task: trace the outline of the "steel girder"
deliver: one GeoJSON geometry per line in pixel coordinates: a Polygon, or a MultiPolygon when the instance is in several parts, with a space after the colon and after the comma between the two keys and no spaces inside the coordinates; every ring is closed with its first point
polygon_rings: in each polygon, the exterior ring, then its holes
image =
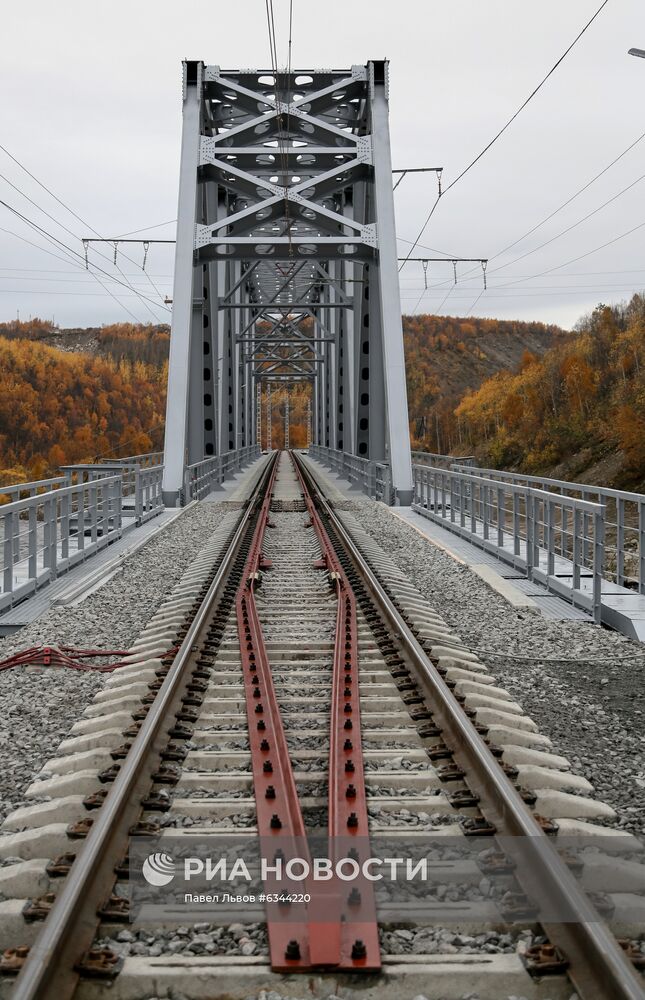
{"type": "Polygon", "coordinates": [[[167,503],[178,502],[185,464],[254,443],[257,432],[257,383],[303,381],[312,383],[312,442],[391,465],[394,491],[402,504],[411,501],[412,479],[392,191],[388,117],[388,63],[377,61],[345,70],[301,70],[295,71],[225,70],[199,62],[184,62],[182,150],[165,450],[164,495],[167,503]]]}

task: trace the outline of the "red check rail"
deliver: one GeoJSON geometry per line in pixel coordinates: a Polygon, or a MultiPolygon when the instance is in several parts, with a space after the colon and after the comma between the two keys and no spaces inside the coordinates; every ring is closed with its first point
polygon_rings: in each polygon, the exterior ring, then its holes
{"type": "MultiPolygon", "coordinates": [[[[346,858],[361,864],[370,856],[367,803],[362,747],[357,612],[355,595],[313,501],[298,465],[292,457],[311,522],[319,540],[322,553],[321,568],[327,569],[336,591],[338,600],[332,683],[330,730],[328,850],[333,864],[346,858]]],[[[372,883],[365,878],[355,878],[350,884],[336,878],[327,891],[336,895],[338,920],[316,936],[316,943],[331,939],[332,930],[339,935],[340,960],[337,967],[345,969],[378,970],[381,966],[376,908],[372,883]]],[[[317,948],[325,949],[325,944],[312,943],[312,953],[317,957],[317,948]]]]}

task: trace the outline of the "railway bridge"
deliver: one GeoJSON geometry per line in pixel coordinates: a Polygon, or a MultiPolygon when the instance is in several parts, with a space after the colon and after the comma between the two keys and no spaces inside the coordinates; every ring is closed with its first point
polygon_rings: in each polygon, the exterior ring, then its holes
{"type": "Polygon", "coordinates": [[[207,469],[217,456],[257,445],[263,395],[274,385],[306,384],[310,394],[312,444],[346,456],[369,477],[377,465],[387,467],[392,499],[409,504],[412,496],[412,476],[397,261],[388,114],[388,62],[372,61],[343,70],[295,70],[288,72],[225,70],[198,61],[183,64],[183,126],[163,485],[165,503],[179,503],[187,466],[207,469]]]}
{"type": "Polygon", "coordinates": [[[639,678],[645,661],[645,495],[478,468],[472,457],[410,453],[392,196],[387,62],[373,61],[344,70],[225,70],[194,61],[183,66],[183,131],[165,451],[67,467],[51,479],[0,487],[3,560],[0,595],[0,713],[7,724],[0,746],[0,1000],[144,1000],[179,997],[189,1000],[363,1000],[514,1000],[643,1000],[645,957],[645,808],[639,678]],[[286,385],[306,396],[310,420],[305,448],[271,447],[271,387],[286,385]]]}

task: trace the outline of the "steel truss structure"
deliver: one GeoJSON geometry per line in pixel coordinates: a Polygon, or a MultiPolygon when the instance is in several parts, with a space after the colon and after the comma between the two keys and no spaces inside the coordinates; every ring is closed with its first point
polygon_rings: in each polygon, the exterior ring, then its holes
{"type": "Polygon", "coordinates": [[[393,488],[400,503],[411,502],[412,476],[396,246],[388,117],[388,62],[374,61],[347,70],[295,70],[289,73],[258,70],[225,70],[199,62],[184,62],[182,147],[165,447],[164,501],[179,503],[184,467],[206,458],[257,443],[257,383],[310,383],[313,443],[391,465],[393,488]]]}

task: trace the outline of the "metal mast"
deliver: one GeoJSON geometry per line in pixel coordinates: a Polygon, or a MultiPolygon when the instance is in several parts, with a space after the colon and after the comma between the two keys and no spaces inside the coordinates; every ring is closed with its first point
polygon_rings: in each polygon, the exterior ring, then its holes
{"type": "Polygon", "coordinates": [[[402,504],[411,499],[412,478],[392,190],[388,111],[388,63],[374,61],[344,70],[297,70],[275,74],[268,70],[225,70],[198,62],[184,63],[183,123],[175,279],[168,394],[164,494],[167,503],[178,502],[184,466],[252,443],[253,382],[311,382],[313,399],[313,443],[369,460],[390,463],[394,493],[402,504]]]}

